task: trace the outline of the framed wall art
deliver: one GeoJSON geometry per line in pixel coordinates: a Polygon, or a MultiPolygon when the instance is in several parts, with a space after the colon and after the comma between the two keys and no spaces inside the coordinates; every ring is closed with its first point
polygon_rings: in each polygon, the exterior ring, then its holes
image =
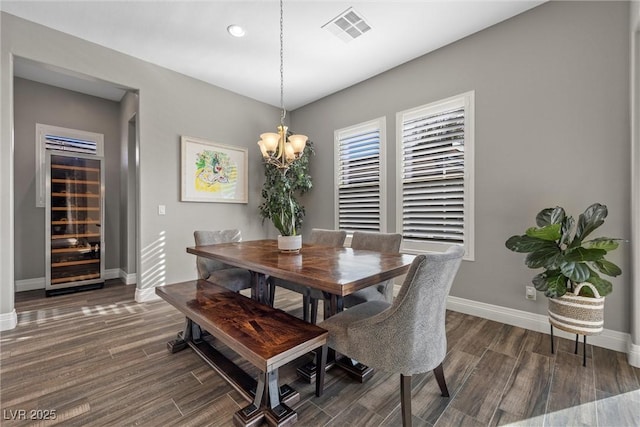
{"type": "Polygon", "coordinates": [[[216,143],[198,138],[181,136],[181,201],[194,202],[248,203],[248,153],[246,149],[216,143]]]}

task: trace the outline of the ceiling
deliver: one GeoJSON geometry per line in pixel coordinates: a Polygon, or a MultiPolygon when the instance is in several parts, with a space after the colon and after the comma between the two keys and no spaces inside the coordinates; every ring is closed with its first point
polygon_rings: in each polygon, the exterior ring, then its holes
{"type": "MultiPolygon", "coordinates": [[[[2,11],[84,39],[275,106],[280,106],[279,25],[279,3],[273,0],[251,1],[187,1],[183,0],[163,1],[15,1],[1,0],[0,7],[2,11]],[[245,27],[246,35],[242,38],[234,38],[225,30],[231,23],[245,27]]],[[[286,0],[284,4],[284,61],[285,105],[288,110],[297,108],[345,88],[523,12],[544,2],[520,0],[377,1],[286,0]],[[351,6],[372,28],[361,36],[347,43],[321,27],[351,6]]],[[[15,71],[18,76],[87,93],[102,86],[100,94],[92,94],[108,98],[121,96],[120,88],[63,70],[46,67],[33,61],[18,60],[15,71]],[[74,82],[82,85],[78,88],[73,87],[74,82]]]]}

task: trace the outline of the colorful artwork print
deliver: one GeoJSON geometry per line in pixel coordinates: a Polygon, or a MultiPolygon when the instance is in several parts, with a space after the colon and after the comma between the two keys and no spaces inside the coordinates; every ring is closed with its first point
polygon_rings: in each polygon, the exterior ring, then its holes
{"type": "Polygon", "coordinates": [[[216,193],[223,198],[234,198],[236,190],[238,169],[236,164],[230,159],[228,155],[222,152],[212,151],[206,149],[196,154],[195,168],[196,166],[194,186],[195,191],[200,192],[216,193]]]}
{"type": "Polygon", "coordinates": [[[248,154],[247,149],[233,146],[220,144],[194,137],[181,136],[181,201],[188,202],[248,203],[248,154]]]}

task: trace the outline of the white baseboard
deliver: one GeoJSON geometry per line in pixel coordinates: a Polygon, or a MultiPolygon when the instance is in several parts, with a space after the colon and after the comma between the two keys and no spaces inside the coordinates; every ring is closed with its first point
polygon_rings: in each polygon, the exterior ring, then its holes
{"type": "Polygon", "coordinates": [[[127,273],[121,269],[119,271],[119,278],[127,285],[137,284],[136,283],[137,281],[137,277],[136,273],[130,273],[132,274],[127,273]]]}
{"type": "MultiPolygon", "coordinates": [[[[475,301],[449,296],[447,302],[447,309],[511,325],[538,332],[550,334],[550,325],[547,316],[475,301]]],[[[629,352],[631,344],[630,334],[606,329],[599,335],[589,336],[588,343],[601,347],[625,353],[629,352]]],[[[554,335],[569,339],[575,339],[575,335],[554,328],[554,335]]],[[[635,346],[636,357],[640,359],[640,346],[635,346]]],[[[631,353],[627,354],[631,357],[631,353]]]]}
{"type": "Polygon", "coordinates": [[[19,292],[28,291],[32,290],[45,289],[45,279],[44,277],[28,279],[20,280],[15,280],[15,292],[19,292]]]}
{"type": "Polygon", "coordinates": [[[104,278],[105,280],[116,279],[120,277],[120,270],[119,268],[115,268],[113,269],[105,269],[104,274],[104,278]]]}
{"type": "MultiPolygon", "coordinates": [[[[20,292],[34,290],[45,289],[45,278],[43,277],[36,278],[19,280],[15,280],[15,291],[20,292]]],[[[121,269],[115,268],[105,270],[104,280],[120,278],[127,284],[132,284],[136,282],[136,274],[126,274],[121,269]]]]}
{"type": "Polygon", "coordinates": [[[160,300],[160,298],[155,292],[155,287],[151,287],[153,288],[149,288],[143,289],[137,288],[135,292],[135,301],[139,303],[160,300]]]}
{"type": "Polygon", "coordinates": [[[627,353],[627,357],[628,363],[632,366],[639,368],[640,368],[640,345],[636,345],[631,342],[631,340],[629,340],[628,344],[627,353]]]}
{"type": "Polygon", "coordinates": [[[10,313],[0,313],[0,331],[4,331],[14,329],[17,325],[17,313],[14,308],[10,313]]]}

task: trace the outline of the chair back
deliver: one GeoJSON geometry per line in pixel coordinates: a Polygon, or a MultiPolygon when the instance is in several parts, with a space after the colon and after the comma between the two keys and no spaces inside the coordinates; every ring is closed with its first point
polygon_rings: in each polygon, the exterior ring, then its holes
{"type": "Polygon", "coordinates": [[[356,231],[353,234],[351,242],[351,248],[356,249],[369,250],[384,253],[399,253],[402,240],[402,235],[393,233],[363,232],[356,231]]]}
{"type": "MultiPolygon", "coordinates": [[[[240,242],[242,239],[240,230],[236,229],[225,229],[227,230],[203,231],[194,231],[195,244],[198,246],[233,242],[240,242]]],[[[230,266],[220,261],[209,259],[202,257],[197,257],[196,262],[199,279],[207,279],[213,271],[229,268],[230,266]]]]}
{"type": "MultiPolygon", "coordinates": [[[[405,375],[427,372],[438,366],[443,360],[446,354],[446,333],[445,329],[446,299],[461,262],[465,249],[457,245],[442,253],[420,255],[415,258],[408,272],[399,294],[390,308],[370,318],[353,330],[349,330],[349,339],[351,343],[369,343],[374,336],[378,351],[371,351],[370,345],[362,345],[362,354],[350,354],[350,356],[369,366],[388,372],[399,372],[405,375]]],[[[357,344],[349,347],[359,348],[357,344]]]]}
{"type": "Polygon", "coordinates": [[[315,229],[315,228],[311,230],[309,241],[312,243],[327,246],[335,247],[339,247],[343,246],[347,235],[346,231],[335,230],[315,229]]]}
{"type": "MultiPolygon", "coordinates": [[[[359,232],[357,231],[353,233],[351,244],[351,248],[356,249],[369,250],[384,253],[399,253],[402,240],[402,235],[393,233],[365,232],[359,232]]],[[[393,280],[387,280],[376,285],[377,290],[389,304],[393,301],[393,280]]]]}

